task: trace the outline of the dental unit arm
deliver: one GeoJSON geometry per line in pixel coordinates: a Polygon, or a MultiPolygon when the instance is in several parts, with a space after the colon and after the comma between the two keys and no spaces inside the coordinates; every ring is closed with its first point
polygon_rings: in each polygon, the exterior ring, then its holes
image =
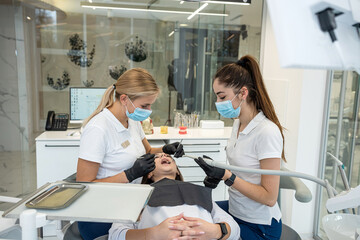
{"type": "MultiPolygon", "coordinates": [[[[291,171],[272,170],[258,169],[253,169],[235,166],[230,165],[221,163],[214,161],[208,157],[203,156],[203,160],[209,165],[215,167],[226,169],[233,171],[252,173],[267,175],[274,175],[294,177],[305,179],[316,183],[324,187],[327,191],[329,198],[326,205],[327,209],[331,212],[337,211],[349,208],[353,208],[360,205],[360,186],[342,193],[338,195],[338,193],[329,183],[326,179],[324,180],[307,174],[291,171]]],[[[193,159],[197,158],[192,156],[187,155],[183,155],[183,157],[187,157],[193,159]]],[[[337,165],[341,166],[342,164],[341,162],[337,165]]]]}

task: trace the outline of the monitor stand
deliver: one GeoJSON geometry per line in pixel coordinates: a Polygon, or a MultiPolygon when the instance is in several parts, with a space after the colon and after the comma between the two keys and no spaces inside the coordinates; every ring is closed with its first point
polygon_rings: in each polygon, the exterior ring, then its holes
{"type": "Polygon", "coordinates": [[[73,121],[69,121],[68,128],[69,129],[81,129],[82,125],[82,121],[78,121],[74,122],[73,121]]]}

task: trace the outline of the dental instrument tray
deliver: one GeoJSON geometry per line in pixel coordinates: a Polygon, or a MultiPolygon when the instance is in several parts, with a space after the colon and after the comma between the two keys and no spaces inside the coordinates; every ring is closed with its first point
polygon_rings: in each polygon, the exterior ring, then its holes
{"type": "Polygon", "coordinates": [[[68,206],[85,192],[88,188],[88,186],[81,184],[72,184],[65,183],[61,184],[58,184],[51,187],[45,191],[38,195],[33,198],[24,205],[29,208],[42,209],[59,209],[64,208],[68,206]]]}

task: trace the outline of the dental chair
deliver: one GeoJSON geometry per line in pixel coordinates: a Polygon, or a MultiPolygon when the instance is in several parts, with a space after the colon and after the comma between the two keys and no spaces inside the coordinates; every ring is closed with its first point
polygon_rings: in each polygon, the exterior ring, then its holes
{"type": "MultiPolygon", "coordinates": [[[[74,221],[76,222],[69,222],[62,228],[63,234],[64,232],[63,240],[83,240],[83,239],[80,234],[78,227],[78,222],[74,221]]],[[[75,173],[62,180],[71,183],[75,183],[76,181],[76,173],[75,173]]],[[[108,235],[104,235],[94,239],[95,240],[106,240],[108,239],[108,235]]]]}
{"type": "MultiPolygon", "coordinates": [[[[280,186],[279,184],[280,189],[286,189],[295,190],[295,199],[300,202],[305,203],[312,201],[312,195],[310,191],[304,183],[298,178],[286,176],[280,176],[280,186]]],[[[66,227],[64,233],[64,240],[82,240],[81,236],[78,229],[77,222],[73,222],[66,227]]],[[[297,232],[293,229],[287,225],[283,223],[282,226],[282,234],[280,240],[301,240],[301,238],[297,232]]],[[[76,182],[76,172],[65,179],[63,181],[72,182],[76,182]]],[[[98,238],[95,240],[107,240],[107,235],[98,238]]],[[[286,167],[281,167],[281,171],[289,171],[286,167]]],[[[280,196],[278,197],[279,206],[281,207],[280,196]]],[[[279,194],[280,195],[280,191],[279,194]]]]}
{"type": "MultiPolygon", "coordinates": [[[[63,239],[66,240],[81,240],[84,238],[82,238],[78,229],[78,225],[77,222],[69,222],[64,226],[62,230],[64,233],[63,239]]],[[[76,171],[75,173],[71,175],[64,179],[62,180],[71,183],[77,182],[76,181],[76,171]]]]}
{"type": "MultiPolygon", "coordinates": [[[[279,184],[280,189],[288,189],[295,190],[295,199],[300,202],[305,203],[310,202],[312,198],[312,195],[310,191],[304,183],[298,178],[286,176],[280,176],[280,186],[279,184]]],[[[282,226],[282,234],[280,240],[301,240],[301,238],[297,232],[295,230],[283,223],[282,226]]],[[[280,195],[278,198],[278,202],[281,209],[280,195]]],[[[289,171],[289,170],[283,167],[280,169],[283,171],[289,171]]]]}

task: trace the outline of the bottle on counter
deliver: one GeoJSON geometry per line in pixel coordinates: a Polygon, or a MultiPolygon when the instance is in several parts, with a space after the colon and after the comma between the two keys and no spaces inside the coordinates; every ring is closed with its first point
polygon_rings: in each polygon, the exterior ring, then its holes
{"type": "Polygon", "coordinates": [[[141,122],[141,124],[145,134],[148,135],[153,134],[154,132],[152,119],[149,116],[148,118],[141,122]]]}
{"type": "Polygon", "coordinates": [[[163,134],[168,134],[168,126],[160,126],[160,133],[163,134]]]}

